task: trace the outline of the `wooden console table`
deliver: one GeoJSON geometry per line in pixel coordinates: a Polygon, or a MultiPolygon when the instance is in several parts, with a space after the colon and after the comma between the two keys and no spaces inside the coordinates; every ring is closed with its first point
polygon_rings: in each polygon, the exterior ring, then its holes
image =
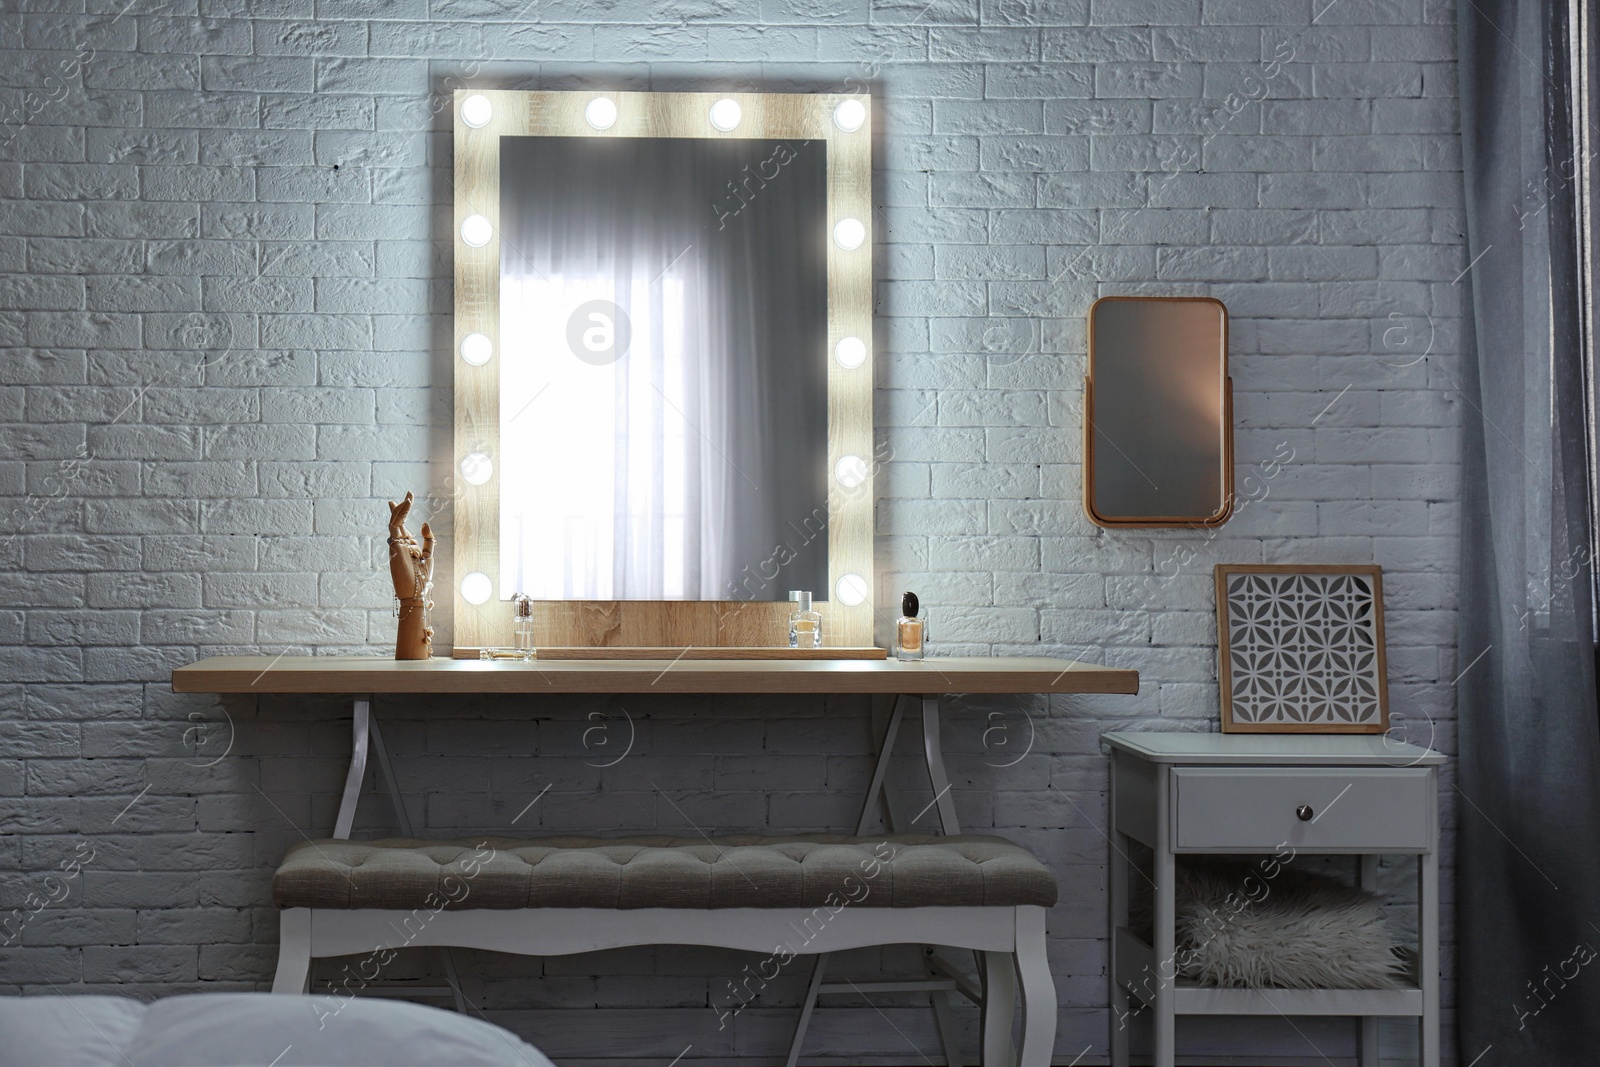
{"type": "Polygon", "coordinates": [[[909,698],[921,698],[924,756],[944,833],[960,833],[942,754],[937,696],[952,694],[1136,694],[1138,672],[1051,658],[956,657],[907,662],[892,660],[582,660],[486,661],[443,659],[404,661],[376,657],[230,656],[210,658],[173,670],[172,683],[175,692],[229,694],[340,693],[355,694],[352,758],[333,835],[347,838],[352,825],[369,748],[375,748],[403,830],[411,832],[371,708],[372,694],[869,694],[897,698],[879,746],[878,761],[862,812],[863,829],[882,792],[889,756],[909,698]]]}
{"type": "MultiPolygon", "coordinates": [[[[690,659],[485,661],[444,659],[401,661],[380,657],[232,656],[210,658],[173,670],[172,683],[175,692],[229,694],[350,694],[353,698],[353,751],[333,837],[349,837],[370,752],[374,753],[403,835],[415,836],[371,705],[374,694],[861,694],[894,699],[877,744],[876,763],[855,832],[864,835],[881,803],[891,830],[910,830],[885,782],[894,744],[909,703],[920,700],[923,757],[942,832],[953,835],[961,832],[942,753],[938,696],[956,694],[1136,694],[1140,685],[1137,672],[1053,658],[957,657],[908,662],[889,660],[694,660],[690,659]]],[[[920,985],[930,990],[948,1065],[962,1064],[947,1001],[951,992],[981,1002],[980,990],[939,956],[929,957],[931,978],[920,985]]],[[[908,990],[912,982],[824,984],[826,956],[817,958],[787,1058],[787,1067],[795,1067],[817,995],[831,992],[908,990]]],[[[455,996],[458,1009],[464,1010],[452,962],[445,956],[450,988],[415,992],[455,996]]]]}

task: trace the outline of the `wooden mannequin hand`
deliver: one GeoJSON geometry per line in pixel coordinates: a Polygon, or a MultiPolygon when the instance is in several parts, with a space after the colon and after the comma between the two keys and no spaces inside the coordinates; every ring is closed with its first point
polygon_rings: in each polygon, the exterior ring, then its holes
{"type": "Polygon", "coordinates": [[[420,546],[406,529],[405,522],[413,503],[413,495],[409,491],[401,503],[390,502],[389,547],[391,574],[395,595],[399,601],[396,658],[403,660],[428,659],[431,655],[432,628],[426,623],[427,593],[430,582],[434,538],[427,522],[422,525],[422,542],[420,546]]]}
{"type": "Polygon", "coordinates": [[[401,503],[390,502],[389,553],[391,572],[395,595],[403,601],[422,596],[431,576],[432,553],[434,540],[429,523],[422,526],[423,541],[420,547],[404,525],[413,503],[413,494],[408,492],[401,503]]]}

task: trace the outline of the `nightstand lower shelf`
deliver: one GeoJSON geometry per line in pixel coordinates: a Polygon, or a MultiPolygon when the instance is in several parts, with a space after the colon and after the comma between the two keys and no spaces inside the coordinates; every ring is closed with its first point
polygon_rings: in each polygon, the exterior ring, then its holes
{"type": "MultiPolygon", "coordinates": [[[[1211,1015],[1420,1017],[1424,1015],[1424,991],[1416,985],[1394,989],[1350,989],[1230,988],[1203,986],[1181,978],[1171,988],[1174,1015],[1211,1015]]],[[[1120,984],[1130,997],[1151,1007],[1154,996],[1141,997],[1138,980],[1155,972],[1153,948],[1124,927],[1117,930],[1113,963],[1120,984]]]]}

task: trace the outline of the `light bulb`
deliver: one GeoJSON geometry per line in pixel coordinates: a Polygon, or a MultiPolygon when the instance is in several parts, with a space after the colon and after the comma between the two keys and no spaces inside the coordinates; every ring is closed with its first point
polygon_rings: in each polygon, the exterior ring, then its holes
{"type": "Polygon", "coordinates": [[[725,98],[717,101],[711,107],[709,113],[709,120],[712,126],[721,131],[726,132],[734,130],[740,123],[742,116],[742,110],[740,104],[732,99],[725,98]]]}
{"type": "Polygon", "coordinates": [[[463,457],[460,467],[464,480],[469,484],[477,486],[485,484],[492,477],[493,469],[492,461],[488,455],[482,452],[473,452],[463,457]]]}
{"type": "Polygon", "coordinates": [[[867,598],[869,591],[866,581],[857,573],[847,573],[840,578],[836,586],[836,592],[839,599],[846,606],[853,607],[862,604],[867,598]]]}
{"type": "Polygon", "coordinates": [[[842,249],[848,251],[858,249],[863,243],[866,236],[866,231],[863,223],[854,218],[846,218],[840,220],[835,226],[833,232],[834,241],[842,249]]]}
{"type": "Polygon", "coordinates": [[[471,333],[462,338],[459,348],[459,352],[463,361],[472,366],[483,366],[491,359],[493,352],[492,343],[488,337],[481,333],[471,333]]]}
{"type": "Polygon", "coordinates": [[[859,338],[852,336],[843,337],[836,345],[835,352],[835,359],[841,367],[847,369],[856,369],[863,365],[867,356],[867,349],[865,343],[859,338]]]}
{"type": "Polygon", "coordinates": [[[481,572],[474,571],[466,575],[462,580],[460,587],[462,597],[469,603],[473,605],[481,605],[488,601],[493,592],[492,582],[487,575],[481,572]]]}
{"type": "Polygon", "coordinates": [[[586,106],[584,114],[586,120],[591,127],[597,130],[605,130],[611,128],[617,120],[618,112],[615,102],[608,98],[602,97],[597,97],[586,106]]]}
{"type": "Polygon", "coordinates": [[[848,99],[843,101],[836,107],[833,118],[836,125],[844,132],[855,132],[861,128],[866,118],[866,109],[863,103],[857,99],[848,99]]]}
{"type": "Polygon", "coordinates": [[[489,243],[493,234],[492,226],[484,216],[475,214],[464,219],[461,226],[461,239],[468,245],[472,247],[482,247],[489,243]]]}
{"type": "Polygon", "coordinates": [[[834,468],[835,478],[841,486],[847,489],[853,489],[863,484],[867,478],[869,473],[868,465],[862,457],[852,454],[848,454],[839,459],[834,468]]]}
{"type": "Polygon", "coordinates": [[[488,124],[492,116],[492,105],[488,98],[480,94],[474,94],[466,98],[462,103],[460,113],[462,121],[468,126],[474,128],[481,128],[488,124]]]}

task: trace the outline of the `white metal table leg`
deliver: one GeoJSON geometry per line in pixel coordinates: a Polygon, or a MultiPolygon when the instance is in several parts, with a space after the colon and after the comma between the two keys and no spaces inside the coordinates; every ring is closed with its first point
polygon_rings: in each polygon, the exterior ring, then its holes
{"type": "Polygon", "coordinates": [[[804,1038],[810,1022],[826,969],[829,954],[823,953],[813,957],[812,972],[792,1038],[784,1067],[796,1067],[803,1046],[804,1038]]]}
{"type": "MultiPolygon", "coordinates": [[[[891,833],[897,829],[897,806],[886,787],[886,778],[898,732],[904,717],[903,697],[896,696],[879,744],[875,766],[856,827],[856,836],[865,834],[880,803],[887,808],[887,824],[891,833]]],[[[785,1067],[795,1067],[802,1050],[804,1040],[821,988],[829,954],[820,954],[812,957],[812,971],[792,1037],[785,1067]]]]}
{"type": "MultiPolygon", "coordinates": [[[[370,716],[369,729],[371,747],[375,754],[401,833],[408,838],[416,836],[390,756],[384,743],[376,716],[370,716]]],[[[440,948],[446,980],[455,1008],[460,1014],[466,1014],[467,1006],[465,997],[453,959],[453,954],[449,948],[440,948]]]]}
{"type": "Polygon", "coordinates": [[[947,835],[958,835],[961,831],[951,795],[951,787],[942,756],[938,702],[937,697],[922,697],[922,720],[925,761],[929,779],[934,795],[933,805],[937,807],[942,830],[947,835]]]}
{"type": "Polygon", "coordinates": [[[371,746],[377,757],[380,772],[383,776],[400,831],[405,837],[415,837],[413,825],[409,816],[388,751],[383,741],[379,725],[375,717],[371,717],[369,726],[371,746]]]}
{"type": "MultiPolygon", "coordinates": [[[[409,837],[414,835],[411,821],[388,753],[377,722],[371,711],[371,698],[369,694],[354,700],[352,755],[333,835],[335,839],[348,840],[352,829],[370,752],[375,752],[402,834],[409,837]]],[[[451,952],[447,947],[441,950],[447,983],[457,1011],[465,1015],[467,1007],[451,952]]],[[[310,950],[310,924],[308,911],[304,929],[295,935],[305,941],[307,955],[310,950]]],[[[307,959],[305,983],[311,981],[311,962],[307,959]]],[[[280,991],[281,976],[274,984],[274,992],[280,991]]],[[[284,966],[280,947],[280,977],[284,966]]],[[[417,989],[418,995],[436,991],[417,989]]]]}
{"type": "MultiPolygon", "coordinates": [[[[947,835],[960,834],[960,828],[943,759],[937,697],[923,697],[922,702],[923,747],[925,763],[942,831],[947,835]]],[[[858,836],[865,833],[880,801],[888,808],[888,825],[892,833],[901,829],[894,793],[885,784],[894,744],[904,716],[904,702],[911,698],[901,696],[896,698],[880,744],[874,770],[855,831],[858,836]]],[[[948,990],[936,987],[930,993],[937,1026],[948,1067],[964,1067],[948,990]]],[[[824,989],[822,978],[826,965],[824,955],[816,959],[786,1060],[786,1067],[796,1066],[818,994],[824,989]]],[[[927,968],[930,977],[937,979],[937,972],[949,966],[943,961],[931,956],[927,968]]],[[[1010,1035],[1008,1023],[1004,1039],[1009,1047],[1010,1035]]]]}
{"type": "MultiPolygon", "coordinates": [[[[896,697],[878,749],[877,760],[856,828],[856,836],[865,835],[874,811],[880,800],[886,798],[886,777],[891,761],[893,747],[904,716],[903,698],[896,697]]],[[[892,832],[897,828],[892,804],[887,821],[892,832]]]]}
{"type": "MultiPolygon", "coordinates": [[[[942,832],[947,835],[958,835],[961,831],[951,795],[951,787],[942,756],[941,728],[937,697],[925,697],[921,700],[924,756],[929,780],[934,796],[933,805],[937,808],[942,832]]],[[[962,1067],[962,1057],[957,1043],[949,993],[942,990],[934,990],[931,995],[936,1020],[949,1067],[962,1067]]]]}
{"type": "Polygon", "coordinates": [[[371,696],[363,696],[356,699],[353,706],[353,736],[351,760],[333,834],[334,839],[348,839],[351,831],[368,759],[371,696]]]}
{"type": "MultiPolygon", "coordinates": [[[[285,924],[280,939],[278,971],[274,983],[273,992],[305,992],[312,982],[315,962],[311,955],[311,933],[310,910],[292,909],[280,913],[280,922],[285,924]],[[304,970],[297,987],[294,975],[302,965],[304,970]],[[303,954],[303,965],[298,959],[303,954]]],[[[351,758],[332,837],[339,840],[347,840],[351,832],[365,776],[369,749],[371,696],[356,697],[353,704],[352,745],[351,758]]]]}

